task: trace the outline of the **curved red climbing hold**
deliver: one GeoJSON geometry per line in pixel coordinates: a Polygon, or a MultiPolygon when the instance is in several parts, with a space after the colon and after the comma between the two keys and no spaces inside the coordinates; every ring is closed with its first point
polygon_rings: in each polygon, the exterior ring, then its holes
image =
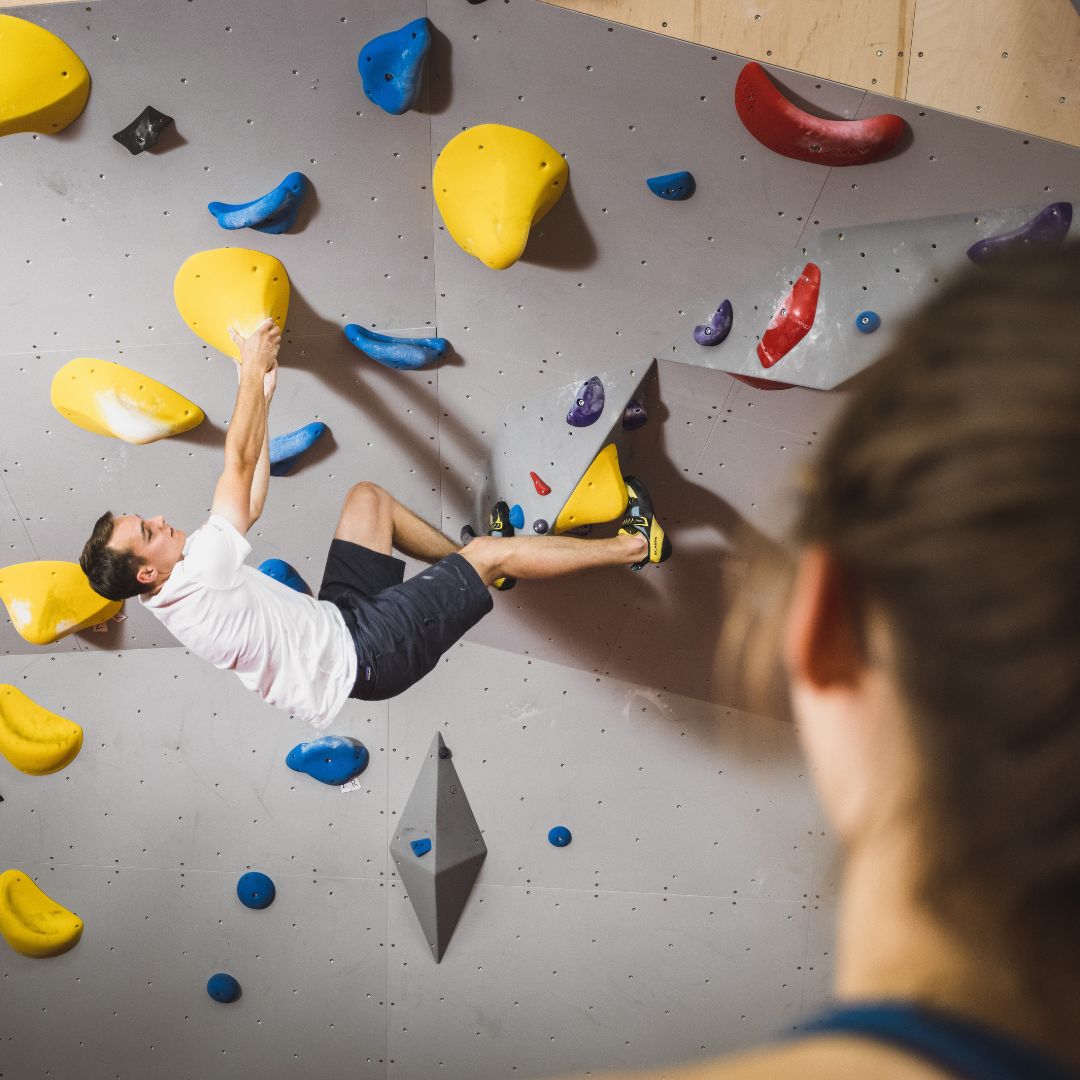
{"type": "Polygon", "coordinates": [[[815,263],[808,263],[794,284],[785,301],[770,321],[757,346],[757,354],[764,368],[770,368],[793,348],[808,333],[814,322],[821,280],[820,268],[815,263]]]}
{"type": "Polygon", "coordinates": [[[907,130],[906,121],[894,114],[885,114],[858,120],[830,120],[804,111],[783,95],[760,64],[752,61],[745,65],[736,83],[735,102],[737,112],[745,127],[759,142],[780,155],[827,166],[842,166],[866,164],[879,160],[893,149],[907,130]]]}
{"type": "Polygon", "coordinates": [[[549,495],[552,489],[534,472],[530,472],[530,476],[536,490],[539,495],[544,496],[549,495]]]}

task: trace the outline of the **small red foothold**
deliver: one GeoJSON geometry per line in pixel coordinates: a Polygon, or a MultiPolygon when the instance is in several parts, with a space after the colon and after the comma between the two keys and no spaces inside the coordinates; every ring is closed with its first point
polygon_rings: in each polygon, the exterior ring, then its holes
{"type": "Polygon", "coordinates": [[[813,262],[807,263],[788,295],[769,323],[756,348],[756,352],[763,367],[770,368],[791,350],[809,332],[814,322],[821,282],[821,270],[813,262]]]}
{"type": "Polygon", "coordinates": [[[534,472],[530,472],[530,476],[538,495],[545,496],[551,493],[551,488],[534,472]]]}

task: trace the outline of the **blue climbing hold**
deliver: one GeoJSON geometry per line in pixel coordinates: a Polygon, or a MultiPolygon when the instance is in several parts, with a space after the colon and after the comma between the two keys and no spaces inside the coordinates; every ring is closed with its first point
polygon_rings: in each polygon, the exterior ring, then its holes
{"type": "Polygon", "coordinates": [[[392,115],[399,115],[409,110],[415,104],[420,92],[424,63],[431,44],[430,23],[426,17],[420,17],[397,30],[375,37],[362,48],[358,57],[358,66],[365,93],[370,100],[392,115]]]}
{"type": "Polygon", "coordinates": [[[622,424],[624,430],[632,431],[644,426],[648,419],[647,411],[644,405],[632,397],[624,409],[622,424]]]}
{"type": "Polygon", "coordinates": [[[582,385],[578,391],[574,404],[567,414],[566,421],[569,425],[576,427],[585,427],[594,424],[603,411],[605,402],[605,388],[599,377],[594,376],[582,385]]]}
{"type": "Polygon", "coordinates": [[[656,195],[663,199],[670,201],[682,201],[693,195],[696,189],[696,183],[692,173],[684,170],[649,178],[646,182],[650,190],[656,195]]]}
{"type": "Polygon", "coordinates": [[[410,841],[410,846],[414,854],[418,857],[422,857],[431,851],[432,847],[432,842],[430,838],[426,837],[417,839],[410,841]]]}
{"type": "Polygon", "coordinates": [[[262,910],[267,907],[274,901],[276,894],[276,889],[272,880],[266,875],[260,872],[252,871],[241,876],[237,884],[237,895],[242,904],[249,908],[262,910]]]}
{"type": "Polygon", "coordinates": [[[549,524],[547,520],[540,518],[542,519],[536,519],[533,523],[533,530],[538,534],[546,534],[549,529],[549,524]]]}
{"type": "Polygon", "coordinates": [[[268,193],[247,203],[231,204],[216,201],[208,204],[208,210],[216,219],[220,227],[230,230],[249,228],[265,233],[276,234],[284,233],[294,225],[300,205],[307,190],[308,180],[302,173],[294,172],[287,175],[283,181],[268,193]]]}
{"type": "Polygon", "coordinates": [[[313,421],[289,433],[275,437],[269,442],[270,467],[271,476],[286,476],[297,464],[302,454],[306,451],[328,430],[326,424],[320,421],[313,421]]]}
{"type": "Polygon", "coordinates": [[[724,341],[730,332],[733,322],[733,308],[730,300],[725,299],[706,323],[695,327],[693,334],[695,340],[699,345],[714,346],[724,341]]]}
{"type": "Polygon", "coordinates": [[[240,984],[232,975],[220,972],[211,976],[207,984],[207,993],[215,1000],[222,1003],[231,1003],[237,1000],[241,994],[240,984]]]}
{"type": "Polygon", "coordinates": [[[258,570],[275,580],[299,592],[312,596],[312,591],[295,568],[283,560],[272,558],[266,560],[259,565],[258,570]]]}
{"type": "Polygon", "coordinates": [[[861,312],[856,317],[855,324],[856,329],[862,333],[866,334],[870,334],[878,330],[881,324],[881,318],[875,311],[866,310],[861,312]]]}
{"type": "Polygon", "coordinates": [[[522,529],[525,523],[524,510],[518,503],[510,508],[509,519],[512,526],[516,529],[522,529]]]}
{"type": "Polygon", "coordinates": [[[442,337],[426,338],[399,338],[370,331],[356,324],[349,324],[344,327],[344,332],[351,343],[371,358],[384,365],[399,370],[415,370],[433,363],[445,353],[450,343],[442,337]]]}
{"type": "Polygon", "coordinates": [[[569,845],[572,839],[572,835],[569,829],[564,826],[557,826],[550,829],[548,835],[548,840],[553,846],[562,847],[569,845]]]}
{"type": "Polygon", "coordinates": [[[286,764],[295,771],[306,773],[322,783],[340,786],[363,772],[369,762],[369,754],[366,748],[360,741],[348,737],[328,736],[315,741],[300,743],[289,752],[286,758],[286,764]]]}

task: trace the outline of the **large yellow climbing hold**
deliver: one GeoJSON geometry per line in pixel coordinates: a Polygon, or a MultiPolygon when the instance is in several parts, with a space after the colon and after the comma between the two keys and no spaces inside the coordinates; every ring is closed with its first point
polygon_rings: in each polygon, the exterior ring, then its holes
{"type": "Polygon", "coordinates": [[[621,473],[616,446],[612,443],[607,445],[598,453],[562,508],[555,523],[554,532],[559,533],[582,526],[608,522],[623,514],[628,504],[627,489],[621,473]]]}
{"type": "Polygon", "coordinates": [[[121,602],[107,600],[94,592],[78,563],[40,560],[0,568],[0,599],[5,605],[15,630],[28,642],[39,645],[50,644],[65,635],[112,618],[121,609],[121,602]]]}
{"type": "Polygon", "coordinates": [[[80,115],[86,105],[90,88],[90,76],[83,62],[65,42],[37,24],[9,15],[0,15],[0,136],[21,132],[54,134],[66,127],[80,115]]]}
{"type": "Polygon", "coordinates": [[[282,263],[274,257],[261,252],[242,248],[218,248],[199,252],[189,257],[180,268],[174,281],[174,297],[180,315],[196,334],[212,346],[235,360],[239,360],[239,351],[230,338],[229,329],[234,328],[243,336],[249,335],[269,316],[284,330],[290,294],[289,278],[282,263]]]}
{"type": "Polygon", "coordinates": [[[37,958],[56,956],[73,948],[81,938],[84,924],[81,919],[45,894],[25,872],[15,869],[9,869],[0,874],[0,933],[14,950],[24,955],[37,958]]]}
{"type": "Polygon", "coordinates": [[[17,688],[8,684],[0,684],[0,752],[18,769],[31,775],[44,775],[64,769],[79,754],[83,738],[82,728],[72,721],[42,707],[17,688]]]}
{"type": "Polygon", "coordinates": [[[189,430],[203,421],[204,413],[198,406],[164,384],[115,362],[79,357],[63,366],[54,377],[51,389],[52,404],[60,414],[78,426],[94,433],[118,438],[129,443],[144,444],[189,430]]]}
{"type": "Polygon", "coordinates": [[[485,124],[470,128],[451,139],[443,149],[434,166],[433,181],[435,200],[451,237],[466,251],[493,269],[505,269],[518,260],[525,248],[531,227],[553,207],[567,186],[568,166],[560,154],[545,141],[529,132],[503,125],[485,124]]]}

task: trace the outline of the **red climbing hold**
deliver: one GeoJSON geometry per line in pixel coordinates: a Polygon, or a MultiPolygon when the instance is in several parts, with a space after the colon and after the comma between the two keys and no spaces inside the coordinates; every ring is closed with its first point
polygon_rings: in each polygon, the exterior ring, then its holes
{"type": "Polygon", "coordinates": [[[736,380],[755,389],[766,391],[779,390],[792,388],[794,384],[785,383],[777,380],[765,379],[733,373],[732,377],[736,380]]]}
{"type": "Polygon", "coordinates": [[[530,472],[530,476],[538,495],[545,496],[551,493],[551,488],[534,472],[530,472]]]}
{"type": "Polygon", "coordinates": [[[770,368],[793,348],[807,334],[814,322],[821,280],[821,271],[815,263],[807,263],[783,304],[773,317],[757,345],[757,354],[764,368],[770,368]]]}

